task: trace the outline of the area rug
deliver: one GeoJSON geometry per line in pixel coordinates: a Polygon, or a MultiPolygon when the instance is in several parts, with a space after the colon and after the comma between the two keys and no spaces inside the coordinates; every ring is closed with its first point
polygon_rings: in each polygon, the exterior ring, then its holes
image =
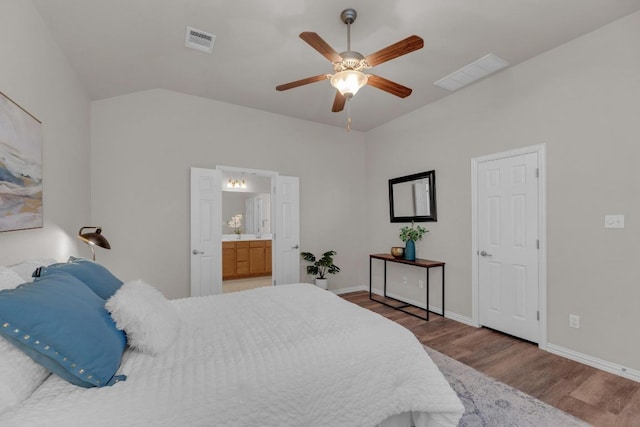
{"type": "Polygon", "coordinates": [[[514,388],[493,379],[472,368],[430,348],[425,346],[426,350],[458,395],[465,408],[465,412],[458,426],[463,427],[559,427],[588,426],[590,425],[566,413],[514,388]]]}

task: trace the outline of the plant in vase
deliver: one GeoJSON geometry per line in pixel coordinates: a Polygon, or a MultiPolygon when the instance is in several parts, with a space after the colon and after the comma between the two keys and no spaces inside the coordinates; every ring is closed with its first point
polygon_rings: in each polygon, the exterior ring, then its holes
{"type": "Polygon", "coordinates": [[[227,226],[233,229],[233,232],[239,236],[240,236],[241,232],[242,221],[243,215],[241,214],[236,214],[228,221],[227,222],[227,226]]]}
{"type": "Polygon", "coordinates": [[[406,260],[415,261],[416,257],[415,252],[415,242],[421,239],[424,234],[429,231],[420,226],[416,226],[412,220],[411,226],[406,226],[401,228],[399,237],[405,244],[405,250],[404,257],[406,260]]]}
{"type": "Polygon", "coordinates": [[[326,289],[328,288],[328,281],[326,278],[326,274],[335,274],[339,272],[340,268],[334,264],[333,258],[336,254],[336,251],[331,250],[324,253],[321,258],[317,259],[311,252],[301,252],[301,257],[306,261],[312,263],[306,267],[307,274],[316,276],[315,282],[316,286],[326,289]]]}

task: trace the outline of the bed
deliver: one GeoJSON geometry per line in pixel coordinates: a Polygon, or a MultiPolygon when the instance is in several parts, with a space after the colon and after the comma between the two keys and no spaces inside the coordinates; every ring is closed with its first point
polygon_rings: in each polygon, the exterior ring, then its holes
{"type": "MultiPolygon", "coordinates": [[[[331,293],[307,284],[284,285],[229,294],[164,301],[145,307],[148,301],[164,298],[143,281],[132,281],[123,285],[106,303],[117,326],[121,326],[112,302],[125,299],[136,315],[149,314],[143,323],[165,310],[175,316],[156,320],[158,336],[148,349],[133,340],[141,336],[130,324],[123,326],[130,344],[123,352],[111,385],[96,387],[75,385],[57,375],[48,375],[24,401],[10,405],[0,415],[0,425],[5,426],[330,426],[381,426],[385,427],[426,426],[456,426],[464,410],[459,399],[411,332],[392,321],[348,302],[331,293]],[[142,289],[144,284],[149,292],[127,297],[124,289],[142,289]]],[[[4,320],[2,296],[12,290],[0,291],[0,321],[4,320]]],[[[28,336],[21,330],[19,339],[28,336]]]]}

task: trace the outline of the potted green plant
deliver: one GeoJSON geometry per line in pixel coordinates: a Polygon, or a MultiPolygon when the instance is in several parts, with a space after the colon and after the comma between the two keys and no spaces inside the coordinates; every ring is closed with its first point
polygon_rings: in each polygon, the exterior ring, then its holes
{"type": "Polygon", "coordinates": [[[415,261],[416,257],[415,252],[415,241],[421,240],[422,236],[429,231],[420,226],[416,226],[412,220],[411,226],[406,226],[401,228],[399,237],[405,244],[405,250],[404,257],[406,260],[415,261]]]}
{"type": "Polygon", "coordinates": [[[306,261],[312,263],[306,267],[307,274],[316,276],[315,285],[323,289],[328,289],[328,281],[326,278],[326,274],[335,274],[339,272],[340,268],[334,264],[334,260],[333,258],[337,253],[331,250],[324,253],[320,258],[316,259],[316,256],[309,252],[301,252],[301,257],[306,261]]]}

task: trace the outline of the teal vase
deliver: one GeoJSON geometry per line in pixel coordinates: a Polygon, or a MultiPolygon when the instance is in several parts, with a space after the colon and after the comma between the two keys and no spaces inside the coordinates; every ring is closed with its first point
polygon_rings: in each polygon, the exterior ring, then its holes
{"type": "Polygon", "coordinates": [[[404,256],[405,260],[414,261],[415,261],[416,257],[415,250],[415,242],[412,240],[407,240],[406,243],[405,248],[405,252],[404,256]]]}

